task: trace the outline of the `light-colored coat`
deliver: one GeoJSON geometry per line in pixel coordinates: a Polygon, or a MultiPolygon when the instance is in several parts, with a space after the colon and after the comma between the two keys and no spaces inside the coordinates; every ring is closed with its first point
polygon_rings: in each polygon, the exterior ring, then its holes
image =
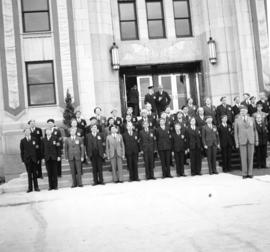
{"type": "Polygon", "coordinates": [[[114,138],[112,134],[110,135],[108,135],[106,139],[106,154],[109,159],[111,159],[115,157],[115,154],[117,154],[117,156],[122,158],[123,157],[125,156],[125,149],[123,139],[121,135],[120,134],[116,134],[116,138],[114,138]]]}
{"type": "Polygon", "coordinates": [[[236,147],[241,146],[239,145],[254,144],[258,144],[258,136],[255,124],[254,119],[248,116],[246,121],[245,123],[242,117],[243,116],[239,116],[235,122],[234,129],[234,135],[236,147]]]}

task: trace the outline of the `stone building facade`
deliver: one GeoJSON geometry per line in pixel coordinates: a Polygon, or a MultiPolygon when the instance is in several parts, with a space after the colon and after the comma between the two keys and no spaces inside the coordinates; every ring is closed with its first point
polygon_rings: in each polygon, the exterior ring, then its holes
{"type": "Polygon", "coordinates": [[[54,0],[0,0],[0,152],[0,175],[5,175],[7,180],[25,170],[19,159],[19,141],[23,134],[22,129],[27,121],[34,118],[39,126],[44,127],[46,119],[53,118],[61,125],[64,104],[64,99],[67,89],[71,92],[76,108],[81,110],[84,117],[89,118],[93,113],[93,108],[97,105],[102,107],[106,116],[113,107],[123,112],[128,102],[128,92],[133,85],[137,85],[142,100],[149,84],[157,86],[160,82],[173,97],[171,107],[174,110],[180,109],[187,97],[193,97],[197,104],[202,104],[204,97],[210,96],[217,105],[221,96],[227,96],[230,103],[235,96],[247,92],[257,95],[262,90],[270,91],[269,42],[269,5],[266,0],[54,0]],[[120,70],[112,70],[110,49],[114,41],[118,47],[119,52],[120,70]],[[210,36],[215,40],[217,51],[217,64],[212,65],[209,61],[208,41],[210,36]]]}

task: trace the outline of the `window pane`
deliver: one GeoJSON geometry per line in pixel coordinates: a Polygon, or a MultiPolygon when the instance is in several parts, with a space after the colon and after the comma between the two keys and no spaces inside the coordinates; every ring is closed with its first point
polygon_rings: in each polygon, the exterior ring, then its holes
{"type": "Polygon", "coordinates": [[[47,0],[24,0],[22,1],[23,11],[35,11],[44,10],[48,10],[48,4],[47,0]]]}
{"type": "Polygon", "coordinates": [[[149,37],[152,38],[160,38],[165,36],[163,26],[163,21],[161,20],[156,20],[154,21],[148,21],[149,37]]]}
{"type": "Polygon", "coordinates": [[[162,3],[160,2],[147,2],[147,13],[148,19],[158,19],[163,18],[162,11],[162,3]]]}
{"type": "Polygon", "coordinates": [[[190,24],[188,19],[178,19],[180,20],[175,20],[176,31],[176,35],[179,36],[190,36],[191,34],[190,24]]]}
{"type": "Polygon", "coordinates": [[[49,17],[47,12],[39,12],[35,13],[24,13],[24,18],[25,32],[40,31],[46,31],[50,30],[49,23],[49,17]]]}
{"type": "Polygon", "coordinates": [[[188,2],[186,1],[174,1],[174,8],[175,18],[182,18],[189,17],[188,6],[188,2]]]}
{"type": "Polygon", "coordinates": [[[121,38],[124,39],[137,39],[137,31],[136,22],[121,22],[121,38]]]}
{"type": "Polygon", "coordinates": [[[134,4],[132,3],[122,3],[120,4],[119,5],[120,15],[120,19],[121,21],[126,20],[134,20],[137,18],[135,17],[134,4]]]}
{"type": "Polygon", "coordinates": [[[50,83],[54,82],[53,76],[52,63],[38,63],[36,64],[29,64],[27,65],[28,71],[28,84],[50,83]]]}
{"type": "Polygon", "coordinates": [[[50,104],[54,104],[56,103],[54,93],[54,85],[52,84],[46,85],[32,85],[29,87],[30,105],[39,105],[50,104]]]}

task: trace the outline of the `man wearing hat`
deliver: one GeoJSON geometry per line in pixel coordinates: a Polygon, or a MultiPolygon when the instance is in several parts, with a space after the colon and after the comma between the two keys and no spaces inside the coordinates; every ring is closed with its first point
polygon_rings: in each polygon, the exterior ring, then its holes
{"type": "MultiPolygon", "coordinates": [[[[47,122],[48,127],[51,131],[52,135],[53,136],[57,139],[57,143],[60,147],[62,153],[63,145],[63,141],[62,134],[60,130],[60,129],[55,126],[55,120],[53,119],[48,119],[47,122]]],[[[62,175],[62,162],[58,160],[57,163],[57,171],[58,177],[61,177],[62,175]]],[[[46,137],[46,134],[45,135],[46,137]]]]}
{"type": "Polygon", "coordinates": [[[227,115],[222,115],[221,118],[221,123],[219,127],[219,135],[221,150],[222,160],[222,164],[223,172],[229,172],[231,168],[231,157],[232,149],[234,145],[234,135],[232,126],[229,124],[227,124],[227,115]]]}
{"type": "Polygon", "coordinates": [[[243,105],[247,107],[247,109],[250,103],[249,98],[250,100],[250,94],[248,93],[244,93],[243,96],[244,99],[241,103],[241,105],[243,105]]]}
{"type": "Polygon", "coordinates": [[[248,114],[251,116],[255,113],[257,112],[256,99],[256,97],[255,96],[251,96],[250,99],[250,104],[248,106],[248,114]]]}
{"type": "Polygon", "coordinates": [[[148,92],[145,96],[144,101],[145,106],[147,103],[151,104],[152,108],[151,108],[153,113],[156,113],[156,97],[154,93],[154,88],[153,86],[149,86],[148,88],[148,92]]]}
{"type": "Polygon", "coordinates": [[[235,143],[237,150],[239,147],[240,151],[241,163],[243,179],[248,178],[252,178],[253,176],[253,164],[254,146],[259,144],[258,143],[258,135],[255,124],[254,119],[247,114],[247,107],[242,105],[240,108],[240,115],[235,122],[234,127],[234,133],[235,143]]]}
{"type": "MultiPolygon", "coordinates": [[[[28,125],[30,126],[31,136],[36,139],[39,146],[39,150],[40,150],[42,137],[43,136],[41,128],[36,127],[36,125],[35,120],[29,120],[28,125]]],[[[43,178],[42,171],[42,164],[41,155],[38,155],[37,164],[37,177],[39,178],[43,178]]]]}
{"type": "Polygon", "coordinates": [[[216,169],[216,156],[217,148],[219,148],[220,147],[219,142],[219,136],[216,125],[215,127],[212,122],[213,120],[212,116],[207,116],[206,119],[206,124],[202,129],[202,142],[204,147],[206,151],[208,164],[209,169],[209,173],[210,175],[214,174],[218,174],[217,170],[216,169]]]}
{"type": "Polygon", "coordinates": [[[235,104],[234,105],[232,108],[234,116],[234,117],[238,116],[240,112],[240,108],[239,108],[241,104],[240,103],[240,98],[239,96],[235,96],[233,100],[235,104]]]}
{"type": "Polygon", "coordinates": [[[156,97],[156,105],[158,116],[160,117],[161,112],[165,111],[167,106],[169,106],[171,101],[171,99],[169,95],[166,91],[163,90],[163,86],[161,85],[159,85],[158,90],[155,95],[156,97]]]}
{"type": "Polygon", "coordinates": [[[221,100],[221,104],[217,107],[216,113],[217,119],[217,125],[220,125],[221,121],[221,115],[227,114],[225,115],[227,115],[228,123],[232,124],[233,122],[233,113],[232,108],[231,106],[227,104],[227,99],[224,95],[222,98],[221,96],[220,102],[221,100]]]}

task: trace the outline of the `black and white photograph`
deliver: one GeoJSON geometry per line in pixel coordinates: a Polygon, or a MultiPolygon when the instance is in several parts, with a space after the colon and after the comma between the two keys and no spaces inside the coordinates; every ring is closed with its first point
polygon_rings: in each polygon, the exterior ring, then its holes
{"type": "Polygon", "coordinates": [[[0,0],[0,252],[251,252],[270,252],[270,0],[0,0]]]}

